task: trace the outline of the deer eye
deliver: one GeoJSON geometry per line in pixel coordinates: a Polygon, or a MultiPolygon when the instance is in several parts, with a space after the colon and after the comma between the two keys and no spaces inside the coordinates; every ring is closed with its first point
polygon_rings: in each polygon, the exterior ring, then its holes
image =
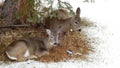
{"type": "Polygon", "coordinates": [[[75,22],[75,24],[78,24],[78,22],[75,22]]]}
{"type": "Polygon", "coordinates": [[[52,39],[55,37],[51,36],[52,39]]]}

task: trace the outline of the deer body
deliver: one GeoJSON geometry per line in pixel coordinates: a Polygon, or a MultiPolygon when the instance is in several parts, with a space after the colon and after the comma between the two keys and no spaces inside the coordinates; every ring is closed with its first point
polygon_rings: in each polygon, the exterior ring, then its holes
{"type": "Polygon", "coordinates": [[[78,30],[76,31],[80,31],[80,20],[81,22],[80,15],[80,11],[81,13],[80,8],[77,8],[76,13],[76,15],[71,17],[68,16],[68,12],[67,14],[66,11],[62,10],[64,11],[58,11],[60,12],[56,14],[61,17],[59,18],[61,19],[56,18],[52,18],[48,17],[45,19],[45,26],[51,30],[51,32],[55,39],[57,39],[56,42],[57,43],[59,43],[58,40],[59,35],[62,36],[68,31],[71,29],[75,30],[74,31],[78,30]]]}
{"type": "Polygon", "coordinates": [[[27,38],[18,40],[13,42],[7,47],[6,54],[9,59],[19,61],[25,61],[25,60],[37,58],[42,56],[47,55],[49,54],[49,50],[53,47],[53,42],[50,38],[50,35],[49,37],[43,38],[35,38],[37,37],[31,38],[27,38]]]}

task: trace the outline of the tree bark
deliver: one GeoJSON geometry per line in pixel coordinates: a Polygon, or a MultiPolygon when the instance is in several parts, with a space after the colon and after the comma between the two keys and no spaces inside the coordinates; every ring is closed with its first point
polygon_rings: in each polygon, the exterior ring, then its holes
{"type": "MultiPolygon", "coordinates": [[[[34,0],[9,0],[5,0],[3,5],[0,9],[0,26],[3,27],[8,27],[12,25],[16,25],[20,24],[19,25],[23,23],[24,21],[25,23],[27,19],[27,15],[25,14],[22,15],[22,14],[21,15],[21,18],[18,19],[17,16],[18,13],[25,13],[24,12],[25,8],[26,9],[28,13],[29,12],[31,11],[30,7],[31,8],[31,1],[33,2],[32,4],[34,4],[34,1],[33,3],[34,0]],[[27,7],[24,6],[28,5],[27,6],[27,7]]],[[[0,28],[0,33],[2,33],[8,31],[9,29],[4,28],[6,29],[0,28]]],[[[20,28],[17,26],[16,27],[20,28]]],[[[14,27],[16,26],[13,26],[14,27]]]]}
{"type": "Polygon", "coordinates": [[[5,0],[5,1],[1,9],[1,17],[2,21],[3,21],[5,22],[1,24],[2,26],[7,25],[15,24],[16,20],[17,22],[16,15],[17,7],[16,9],[17,4],[16,0],[5,0]]]}
{"type": "Polygon", "coordinates": [[[20,24],[28,22],[27,21],[28,15],[30,18],[30,14],[35,14],[33,13],[34,7],[33,8],[34,4],[34,0],[5,0],[5,1],[1,10],[1,17],[0,18],[5,22],[4,25],[9,25],[20,24]],[[18,15],[21,17],[16,16],[18,15]]]}

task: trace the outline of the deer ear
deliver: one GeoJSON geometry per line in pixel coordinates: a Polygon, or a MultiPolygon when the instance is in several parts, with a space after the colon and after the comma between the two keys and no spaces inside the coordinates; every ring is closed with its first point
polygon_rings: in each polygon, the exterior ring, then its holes
{"type": "Polygon", "coordinates": [[[76,11],[76,14],[79,18],[81,11],[79,7],[78,7],[76,11]]]}
{"type": "Polygon", "coordinates": [[[46,29],[47,34],[50,35],[51,33],[50,29],[46,29]]]}

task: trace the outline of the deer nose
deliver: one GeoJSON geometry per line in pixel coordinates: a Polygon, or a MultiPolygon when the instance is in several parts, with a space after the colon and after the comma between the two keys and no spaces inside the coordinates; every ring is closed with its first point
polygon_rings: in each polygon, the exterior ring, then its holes
{"type": "Polygon", "coordinates": [[[81,32],[81,29],[78,29],[79,32],[81,32]]]}
{"type": "Polygon", "coordinates": [[[54,43],[54,45],[59,45],[59,43],[54,43]]]}

